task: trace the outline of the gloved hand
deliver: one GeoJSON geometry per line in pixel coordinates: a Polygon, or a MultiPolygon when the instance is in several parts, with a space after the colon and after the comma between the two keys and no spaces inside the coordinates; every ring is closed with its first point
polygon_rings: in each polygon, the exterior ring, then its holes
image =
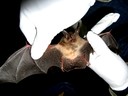
{"type": "Polygon", "coordinates": [[[32,46],[31,51],[31,55],[33,59],[39,59],[43,54],[47,48],[51,41],[54,37],[55,36],[64,29],[65,29],[76,23],[78,21],[85,15],[88,10],[95,2],[95,0],[24,0],[21,5],[20,18],[20,28],[23,33],[28,41],[32,46]]]}
{"type": "Polygon", "coordinates": [[[110,13],[107,15],[96,24],[92,29],[92,30],[87,33],[87,39],[90,44],[94,50],[94,53],[90,54],[90,61],[89,59],[90,64],[89,67],[95,72],[108,83],[113,90],[123,90],[128,87],[128,66],[120,56],[114,53],[108,48],[104,42],[97,34],[98,34],[103,31],[106,27],[110,26],[113,22],[116,22],[120,15],[117,13],[110,13]]]}

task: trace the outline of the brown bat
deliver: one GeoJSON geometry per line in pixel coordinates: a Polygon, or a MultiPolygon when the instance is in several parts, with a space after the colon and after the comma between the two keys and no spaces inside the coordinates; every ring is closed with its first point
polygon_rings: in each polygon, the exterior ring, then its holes
{"type": "MultiPolygon", "coordinates": [[[[0,83],[9,82],[17,83],[29,76],[36,74],[46,74],[50,67],[51,68],[53,66],[59,67],[63,72],[67,71],[66,72],[77,69],[82,69],[86,68],[87,65],[88,67],[89,58],[89,54],[94,51],[93,50],[91,46],[88,42],[86,38],[81,38],[83,37],[79,36],[80,30],[80,26],[76,28],[74,32],[70,31],[68,31],[68,32],[64,30],[62,33],[63,33],[63,36],[60,41],[56,44],[50,44],[45,52],[42,57],[37,60],[33,60],[31,57],[31,52],[30,54],[31,46],[32,45],[27,45],[13,53],[0,68],[0,83]]],[[[118,50],[118,47],[116,42],[114,38],[111,34],[110,32],[104,32],[106,33],[99,34],[105,42],[110,49],[114,50],[118,50]]]]}

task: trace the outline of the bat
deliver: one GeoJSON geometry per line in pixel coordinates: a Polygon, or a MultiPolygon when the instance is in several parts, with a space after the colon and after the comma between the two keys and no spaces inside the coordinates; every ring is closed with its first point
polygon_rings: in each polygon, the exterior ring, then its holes
{"type": "MultiPolygon", "coordinates": [[[[24,46],[12,54],[5,62],[0,68],[0,83],[10,82],[15,83],[17,83],[26,78],[32,75],[37,74],[47,74],[47,71],[53,66],[59,67],[63,72],[68,72],[72,70],[78,69],[82,69],[86,68],[89,64],[89,54],[94,51],[91,46],[88,42],[86,38],[82,38],[79,34],[80,34],[80,25],[79,23],[77,28],[76,26],[74,31],[65,31],[67,30],[62,31],[63,35],[62,37],[57,44],[50,44],[45,52],[42,57],[37,60],[33,60],[31,57],[31,52],[30,54],[31,47],[32,46],[28,44],[24,46]]],[[[118,45],[116,41],[112,35],[111,36],[111,32],[100,33],[99,35],[104,41],[107,45],[112,51],[117,52],[118,48],[118,45]]]]}

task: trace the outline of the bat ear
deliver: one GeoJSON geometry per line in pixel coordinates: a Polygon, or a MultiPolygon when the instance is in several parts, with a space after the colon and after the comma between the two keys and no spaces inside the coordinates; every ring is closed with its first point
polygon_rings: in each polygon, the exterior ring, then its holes
{"type": "Polygon", "coordinates": [[[75,30],[75,33],[78,33],[79,35],[80,29],[82,26],[82,20],[79,20],[77,24],[77,26],[75,30]]]}
{"type": "Polygon", "coordinates": [[[65,30],[62,31],[62,32],[64,36],[64,38],[68,39],[70,37],[68,32],[65,30]]]}
{"type": "Polygon", "coordinates": [[[108,32],[107,32],[100,34],[100,36],[104,41],[111,51],[112,51],[117,54],[119,53],[119,47],[117,42],[113,36],[112,37],[111,30],[108,32]]]}

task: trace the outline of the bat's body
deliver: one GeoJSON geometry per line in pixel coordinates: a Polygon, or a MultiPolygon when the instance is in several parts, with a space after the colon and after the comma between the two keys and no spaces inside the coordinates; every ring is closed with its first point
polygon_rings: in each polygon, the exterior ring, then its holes
{"type": "Polygon", "coordinates": [[[93,50],[92,49],[88,42],[84,39],[80,37],[78,32],[77,31],[74,33],[70,32],[65,34],[65,35],[61,40],[61,41],[54,47],[62,53],[62,60],[61,69],[64,71],[69,71],[73,69],[84,68],[87,66],[89,57],[89,53],[93,50]],[[88,54],[85,50],[87,49],[88,50],[88,54]],[[90,48],[87,48],[88,46],[90,48]]]}

